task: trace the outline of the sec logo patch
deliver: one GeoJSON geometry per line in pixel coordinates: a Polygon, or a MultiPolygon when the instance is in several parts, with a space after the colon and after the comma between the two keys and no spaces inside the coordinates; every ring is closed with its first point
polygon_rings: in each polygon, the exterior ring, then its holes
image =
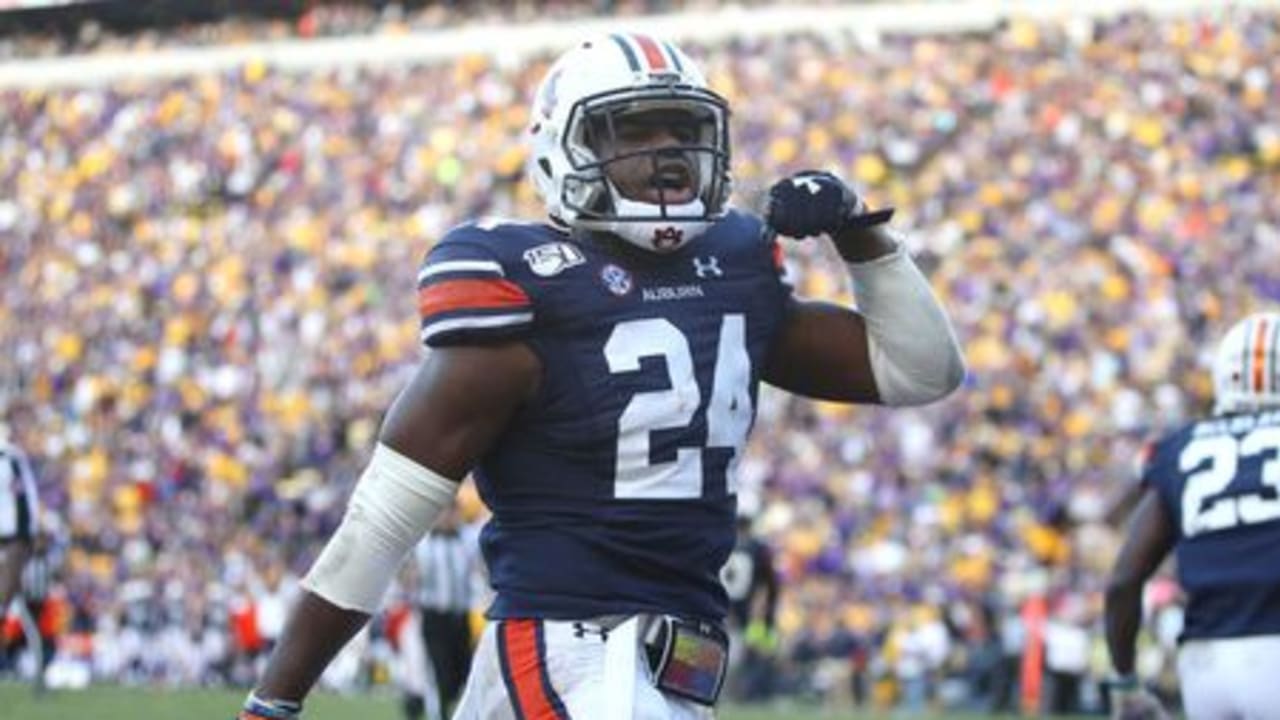
{"type": "Polygon", "coordinates": [[[634,284],[630,272],[614,264],[607,264],[601,269],[600,277],[606,288],[616,296],[626,296],[633,288],[634,284]]]}

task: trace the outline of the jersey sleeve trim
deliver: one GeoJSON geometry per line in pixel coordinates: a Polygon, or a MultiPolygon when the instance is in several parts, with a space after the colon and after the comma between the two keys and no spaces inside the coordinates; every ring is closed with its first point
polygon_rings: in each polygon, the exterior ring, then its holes
{"type": "Polygon", "coordinates": [[[506,268],[488,249],[469,243],[455,241],[440,244],[417,275],[417,297],[420,322],[420,341],[427,347],[510,339],[521,336],[534,323],[535,307],[529,292],[517,282],[507,278],[506,268]]]}
{"type": "Polygon", "coordinates": [[[522,288],[508,280],[468,278],[447,280],[427,285],[419,290],[419,310],[424,319],[447,313],[469,310],[488,310],[518,308],[529,308],[532,301],[522,288]]]}
{"type": "MultiPolygon", "coordinates": [[[[448,337],[460,337],[460,331],[491,330],[509,330],[514,332],[506,333],[513,336],[521,329],[533,321],[533,312],[525,312],[498,315],[472,316],[457,317],[424,322],[420,335],[420,341],[427,345],[440,345],[448,337]]],[[[485,332],[482,336],[496,339],[504,336],[503,332],[485,332]]]]}
{"type": "Polygon", "coordinates": [[[1148,440],[1139,450],[1135,459],[1135,480],[1139,486],[1144,488],[1156,486],[1154,475],[1156,454],[1158,442],[1154,440],[1148,440]]]}
{"type": "Polygon", "coordinates": [[[461,273],[483,275],[495,275],[500,277],[505,275],[502,267],[497,261],[479,260],[453,260],[434,263],[422,268],[418,275],[417,280],[419,287],[432,278],[444,275],[449,275],[461,273]]]}

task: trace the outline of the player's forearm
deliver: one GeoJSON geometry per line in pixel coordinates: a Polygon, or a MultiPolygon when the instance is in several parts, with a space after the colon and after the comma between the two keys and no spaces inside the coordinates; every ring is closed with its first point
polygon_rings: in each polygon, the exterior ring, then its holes
{"type": "Polygon", "coordinates": [[[371,617],[365,613],[341,608],[310,592],[303,592],[288,621],[281,639],[273,653],[257,690],[259,697],[302,702],[327,666],[337,654],[371,617]]]}
{"type": "Polygon", "coordinates": [[[1141,614],[1142,582],[1122,579],[1112,579],[1107,588],[1105,598],[1105,630],[1107,643],[1114,671],[1120,675],[1128,675],[1133,673],[1135,664],[1134,660],[1136,639],[1141,622],[1141,614]]]}
{"type": "Polygon", "coordinates": [[[407,555],[446,505],[452,502],[457,484],[379,442],[353,493],[342,522],[300,584],[306,592],[291,614],[282,642],[275,650],[257,696],[269,700],[302,700],[329,662],[371,616],[407,555]]]}
{"type": "Polygon", "coordinates": [[[887,224],[864,228],[849,228],[832,235],[832,241],[840,255],[846,262],[857,263],[870,261],[893,253],[899,247],[899,240],[887,224]]]}
{"type": "Polygon", "coordinates": [[[848,264],[859,309],[865,320],[871,366],[880,400],[889,406],[906,406],[926,404],[941,399],[958,387],[965,374],[963,356],[950,321],[928,282],[886,225],[846,231],[836,239],[837,247],[848,264]]]}

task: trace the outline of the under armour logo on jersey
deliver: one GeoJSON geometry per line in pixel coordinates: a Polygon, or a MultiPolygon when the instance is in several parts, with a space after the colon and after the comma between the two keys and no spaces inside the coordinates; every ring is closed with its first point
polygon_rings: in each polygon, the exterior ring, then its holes
{"type": "Polygon", "coordinates": [[[706,259],[695,257],[692,261],[697,277],[703,279],[710,277],[720,277],[724,274],[718,264],[718,258],[714,255],[706,259]]]}
{"type": "Polygon", "coordinates": [[[572,626],[573,632],[575,638],[582,639],[590,635],[598,636],[601,641],[607,641],[608,637],[608,630],[599,626],[590,627],[582,622],[574,622],[572,626]]]}
{"type": "Polygon", "coordinates": [[[811,194],[815,195],[819,193],[822,188],[821,184],[809,176],[800,176],[792,179],[793,185],[797,187],[805,187],[811,194]]]}

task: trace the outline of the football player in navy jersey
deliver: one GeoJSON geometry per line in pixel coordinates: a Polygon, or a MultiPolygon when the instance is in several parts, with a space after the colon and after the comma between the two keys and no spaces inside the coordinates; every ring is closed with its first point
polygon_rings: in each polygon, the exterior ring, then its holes
{"type": "Polygon", "coordinates": [[[767,699],[772,692],[774,670],[771,657],[776,649],[776,616],[780,584],[772,550],[765,540],[752,530],[756,503],[744,501],[739,497],[736,544],[720,573],[729,603],[727,623],[730,638],[737,647],[731,646],[729,683],[736,699],[748,701],[767,699]]]}
{"type": "Polygon", "coordinates": [[[954,391],[965,375],[961,353],[945,313],[895,235],[844,182],[828,172],[803,172],[773,185],[765,218],[730,208],[729,110],[688,56],[671,43],[643,35],[616,34],[585,41],[552,65],[536,96],[530,121],[528,173],[549,210],[547,222],[479,222],[458,226],[432,247],[418,275],[421,339],[430,351],[387,414],[369,464],[355,487],[344,520],[302,583],[306,590],[241,718],[291,718],[329,660],[368,619],[400,564],[470,472],[493,515],[480,539],[495,596],[456,718],[711,718],[725,670],[727,597],[717,574],[735,545],[736,466],[753,423],[760,381],[812,398],[900,406],[931,403],[954,391]],[[783,279],[777,237],[829,236],[848,265],[860,309],[795,299],[783,279]]]}
{"type": "Polygon", "coordinates": [[[1259,313],[1243,319],[1228,332],[1218,348],[1213,369],[1215,408],[1213,416],[1178,429],[1150,446],[1141,475],[1142,495],[1130,521],[1127,538],[1116,560],[1106,595],[1106,635],[1116,676],[1111,680],[1114,717],[1127,719],[1166,717],[1156,701],[1143,691],[1134,667],[1135,643],[1141,621],[1142,587],[1172,550],[1176,555],[1178,578],[1187,596],[1185,623],[1180,640],[1178,667],[1184,708],[1190,718],[1270,718],[1280,713],[1280,313],[1259,313]]]}

